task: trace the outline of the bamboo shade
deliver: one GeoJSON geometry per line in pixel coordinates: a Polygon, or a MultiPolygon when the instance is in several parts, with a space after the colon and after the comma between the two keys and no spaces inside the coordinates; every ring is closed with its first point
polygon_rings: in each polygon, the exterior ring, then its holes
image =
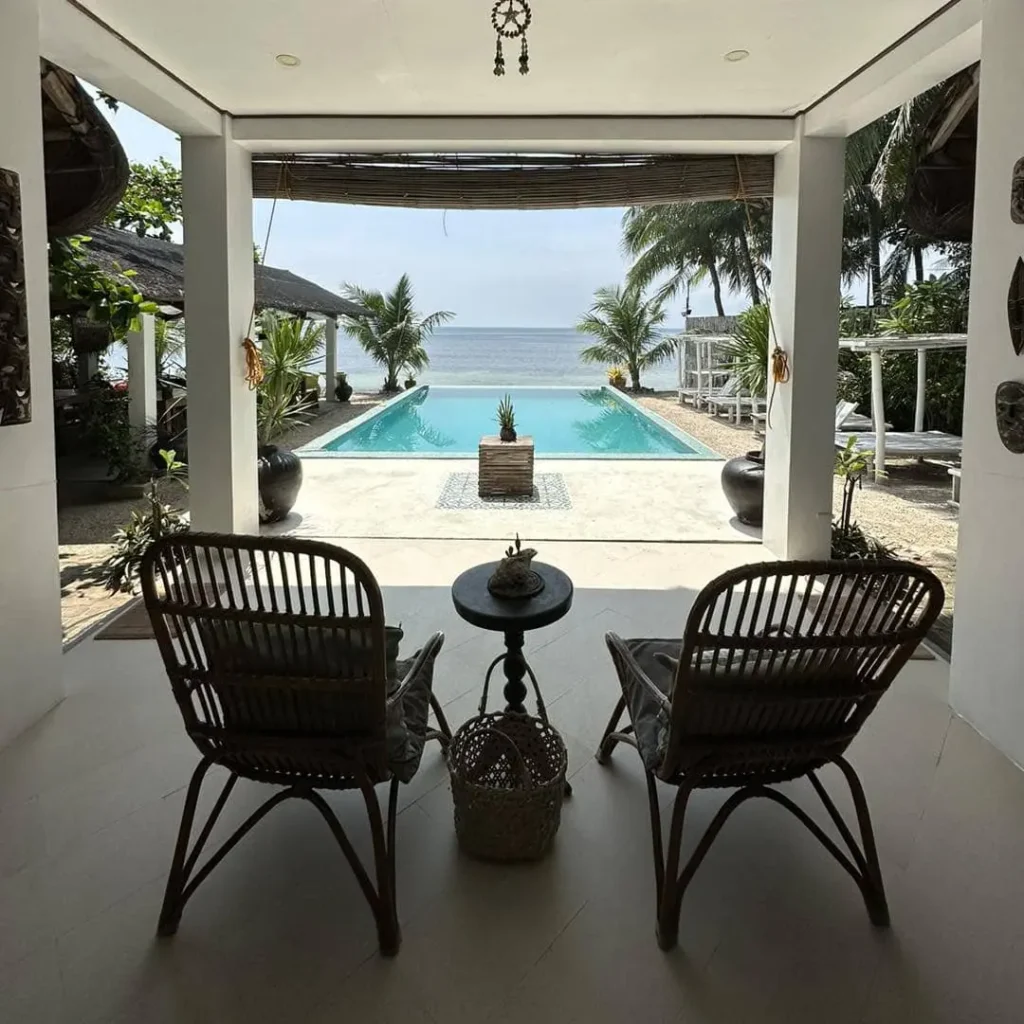
{"type": "Polygon", "coordinates": [[[258,155],[253,156],[253,193],[255,198],[282,198],[370,205],[457,209],[548,209],[662,204],[687,200],[718,200],[771,197],[775,162],[771,156],[752,155],[740,156],[561,155],[517,156],[486,154],[258,155]]]}

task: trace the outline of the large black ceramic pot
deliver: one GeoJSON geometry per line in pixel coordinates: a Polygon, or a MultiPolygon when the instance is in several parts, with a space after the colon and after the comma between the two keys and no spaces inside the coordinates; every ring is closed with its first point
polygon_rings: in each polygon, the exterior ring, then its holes
{"type": "Polygon", "coordinates": [[[282,521],[293,508],[302,484],[303,473],[301,459],[290,450],[269,444],[258,447],[258,482],[260,501],[260,521],[266,523],[282,521]]]}
{"type": "Polygon", "coordinates": [[[722,484],[725,495],[740,522],[747,525],[761,526],[763,517],[764,481],[764,460],[763,453],[759,451],[752,451],[743,456],[738,456],[727,461],[722,469],[722,484]]]}

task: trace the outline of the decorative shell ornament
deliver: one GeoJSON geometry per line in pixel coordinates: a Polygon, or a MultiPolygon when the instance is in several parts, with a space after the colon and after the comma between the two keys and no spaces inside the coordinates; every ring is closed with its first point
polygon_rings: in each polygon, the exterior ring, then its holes
{"type": "Polygon", "coordinates": [[[487,584],[489,592],[496,597],[511,599],[532,597],[541,591],[544,586],[543,578],[531,568],[531,562],[538,552],[532,548],[522,549],[519,536],[517,533],[514,546],[509,546],[487,584]]]}
{"type": "Polygon", "coordinates": [[[521,39],[519,66],[520,74],[525,75],[529,73],[529,54],[526,33],[532,20],[532,12],[528,0],[496,0],[492,8],[491,21],[496,34],[496,49],[494,67],[494,75],[499,77],[505,75],[505,60],[503,50],[503,40],[521,39]]]}

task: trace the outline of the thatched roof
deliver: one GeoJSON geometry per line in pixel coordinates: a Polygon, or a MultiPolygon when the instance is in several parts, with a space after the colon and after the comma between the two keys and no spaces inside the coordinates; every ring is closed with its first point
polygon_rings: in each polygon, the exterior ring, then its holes
{"type": "MultiPolygon", "coordinates": [[[[112,128],[74,76],[45,59],[40,64],[44,142],[44,163],[48,230],[51,236],[58,237],[80,233],[99,223],[121,198],[129,180],[129,165],[123,149],[112,128]]],[[[15,98],[7,97],[7,102],[16,102],[15,98]]]]}
{"type": "MultiPolygon", "coordinates": [[[[131,269],[136,271],[136,285],[145,298],[158,304],[185,308],[184,281],[184,246],[149,237],[141,238],[129,232],[106,227],[90,230],[87,256],[107,272],[131,269]]],[[[258,309],[271,308],[298,315],[313,313],[335,318],[345,314],[357,315],[365,311],[361,307],[314,283],[285,270],[261,265],[254,265],[256,303],[258,309]]]]}
{"type": "Polygon", "coordinates": [[[275,198],[373,205],[446,209],[559,209],[706,200],[772,197],[775,165],[771,155],[725,155],[545,154],[525,156],[460,153],[450,154],[255,154],[252,161],[253,193],[256,198],[275,198]]]}
{"type": "Polygon", "coordinates": [[[980,65],[975,65],[949,79],[939,92],[927,119],[908,180],[906,199],[907,222],[915,232],[934,242],[962,242],[971,240],[973,225],[977,139],[977,120],[980,65]]]}

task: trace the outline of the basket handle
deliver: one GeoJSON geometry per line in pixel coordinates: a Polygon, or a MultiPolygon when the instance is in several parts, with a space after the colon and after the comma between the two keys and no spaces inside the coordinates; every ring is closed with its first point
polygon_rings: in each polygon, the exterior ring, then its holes
{"type": "Polygon", "coordinates": [[[517,766],[519,770],[524,789],[531,789],[536,788],[533,778],[526,764],[524,757],[513,739],[499,729],[489,726],[478,729],[477,733],[488,733],[498,737],[505,742],[515,755],[517,766]]]}
{"type": "MultiPolygon", "coordinates": [[[[545,725],[550,725],[545,705],[536,676],[531,668],[524,658],[526,672],[531,681],[536,698],[538,712],[538,716],[545,725]]],[[[494,660],[489,667],[486,674],[478,712],[481,716],[485,714],[486,710],[490,680],[494,669],[507,658],[507,651],[494,660]]]]}

